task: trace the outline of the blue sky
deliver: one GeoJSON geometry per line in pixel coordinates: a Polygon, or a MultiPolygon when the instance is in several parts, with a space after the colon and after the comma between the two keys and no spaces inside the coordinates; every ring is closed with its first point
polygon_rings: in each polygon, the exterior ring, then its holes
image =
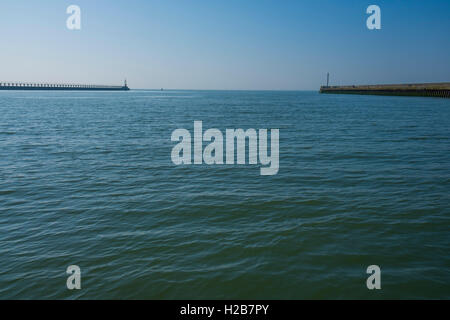
{"type": "Polygon", "coordinates": [[[33,81],[120,84],[126,76],[132,88],[214,89],[315,90],[326,81],[326,73],[330,71],[332,84],[348,84],[450,81],[450,18],[450,0],[391,0],[387,1],[327,0],[290,1],[246,0],[200,0],[196,1],[152,0],[44,0],[38,1],[0,0],[0,37],[2,45],[0,52],[0,81],[33,81]],[[382,14],[382,30],[371,31],[366,28],[366,8],[372,4],[380,5],[382,14]],[[81,7],[82,29],[77,32],[66,29],[66,9],[71,3],[81,7]]]}

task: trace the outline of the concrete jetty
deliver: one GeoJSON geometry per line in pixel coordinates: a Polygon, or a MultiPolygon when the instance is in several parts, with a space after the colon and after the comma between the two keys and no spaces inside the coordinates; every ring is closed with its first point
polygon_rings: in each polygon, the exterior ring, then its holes
{"type": "Polygon", "coordinates": [[[438,97],[445,98],[450,98],[450,82],[445,83],[435,83],[413,84],[399,84],[377,85],[340,86],[322,86],[320,89],[320,93],[327,94],[347,94],[370,95],[404,96],[438,97]]]}
{"type": "Polygon", "coordinates": [[[123,86],[98,85],[80,84],[62,84],[40,83],[28,83],[6,82],[0,82],[0,90],[46,90],[75,91],[80,91],[78,90],[87,91],[129,91],[130,89],[125,81],[123,86]]]}

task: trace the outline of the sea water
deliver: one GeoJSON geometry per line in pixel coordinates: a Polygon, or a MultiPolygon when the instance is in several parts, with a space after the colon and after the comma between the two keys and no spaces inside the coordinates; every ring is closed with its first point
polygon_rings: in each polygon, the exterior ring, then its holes
{"type": "Polygon", "coordinates": [[[124,92],[0,92],[0,298],[116,299],[147,298],[233,299],[372,298],[450,298],[450,100],[432,98],[326,95],[313,92],[181,91],[143,91],[124,92]],[[194,121],[202,121],[204,127],[226,129],[279,128],[279,170],[275,176],[261,176],[255,165],[175,165],[171,159],[171,133],[178,128],[193,130],[194,121]],[[72,264],[81,268],[81,290],[68,290],[66,268],[72,264]],[[381,290],[368,290],[366,269],[373,264],[381,268],[381,290]]]}

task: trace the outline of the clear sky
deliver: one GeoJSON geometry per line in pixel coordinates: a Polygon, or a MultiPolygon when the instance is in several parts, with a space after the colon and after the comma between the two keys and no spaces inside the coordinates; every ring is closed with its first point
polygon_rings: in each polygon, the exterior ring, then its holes
{"type": "Polygon", "coordinates": [[[0,81],[78,82],[82,83],[119,84],[127,76],[131,88],[215,89],[252,89],[315,90],[326,81],[326,73],[331,72],[331,84],[359,84],[450,81],[450,0],[371,0],[295,0],[178,0],[69,0],[0,0],[0,81]],[[77,32],[66,29],[66,9],[71,3],[81,7],[82,29],[77,32]],[[369,31],[366,26],[366,8],[372,4],[380,5],[382,15],[382,30],[369,31]]]}

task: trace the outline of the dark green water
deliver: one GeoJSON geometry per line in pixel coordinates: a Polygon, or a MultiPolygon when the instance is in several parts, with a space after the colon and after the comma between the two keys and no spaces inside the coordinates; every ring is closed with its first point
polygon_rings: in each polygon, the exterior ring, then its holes
{"type": "Polygon", "coordinates": [[[96,299],[163,298],[252,298],[256,299],[351,298],[450,298],[450,99],[320,95],[314,92],[267,92],[133,91],[128,93],[62,92],[1,92],[0,97],[0,299],[92,298],[96,299]],[[205,130],[209,128],[280,128],[280,170],[276,176],[260,176],[258,166],[174,166],[170,156],[174,143],[170,141],[172,131],[178,128],[193,130],[194,120],[201,120],[205,130]],[[81,267],[83,289],[70,292],[66,287],[66,267],[74,264],[81,267]],[[381,266],[382,290],[368,291],[366,268],[373,264],[381,266]]]}

